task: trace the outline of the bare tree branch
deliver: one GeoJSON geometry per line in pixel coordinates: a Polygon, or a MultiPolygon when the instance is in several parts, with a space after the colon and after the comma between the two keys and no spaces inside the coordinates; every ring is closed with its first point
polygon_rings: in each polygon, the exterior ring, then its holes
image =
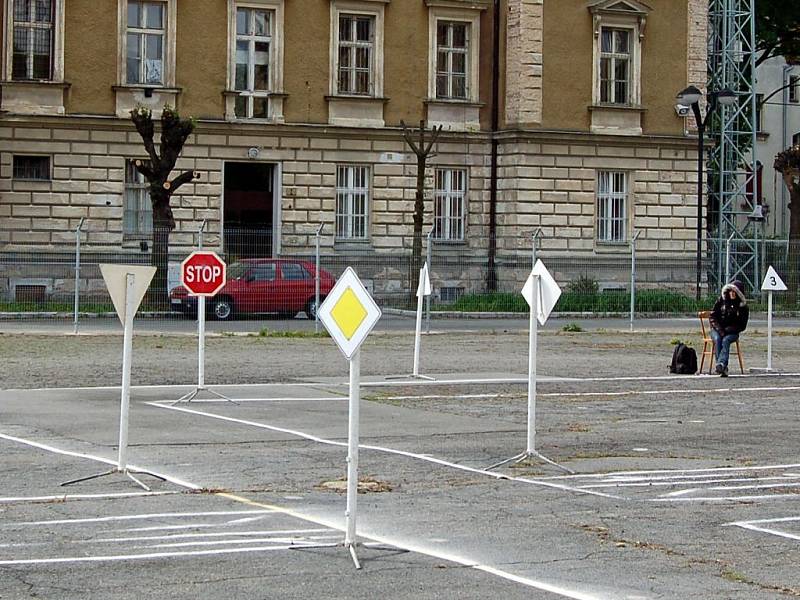
{"type": "Polygon", "coordinates": [[[170,189],[174,193],[180,187],[184,184],[189,182],[195,179],[199,179],[200,175],[198,171],[185,171],[170,182],[165,182],[164,185],[165,189],[170,189]]]}

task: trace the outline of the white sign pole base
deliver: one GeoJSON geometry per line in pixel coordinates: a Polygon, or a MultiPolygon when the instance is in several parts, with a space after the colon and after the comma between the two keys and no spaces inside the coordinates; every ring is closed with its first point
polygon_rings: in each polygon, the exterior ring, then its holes
{"type": "Polygon", "coordinates": [[[350,553],[356,569],[361,568],[355,549],[357,544],[356,535],[357,500],[359,438],[359,412],[360,390],[360,350],[356,350],[349,362],[350,371],[349,378],[349,412],[348,435],[347,474],[346,527],[344,544],[350,553]]]}
{"type": "Polygon", "coordinates": [[[122,376],[118,456],[118,464],[115,469],[61,483],[61,487],[118,473],[123,474],[147,491],[152,491],[149,487],[132,474],[134,473],[148,475],[165,482],[165,478],[147,471],[136,470],[131,472],[127,465],[128,423],[129,419],[131,358],[132,354],[133,321],[138,302],[135,296],[136,276],[132,273],[126,273],[126,281],[124,311],[123,361],[122,376]]]}
{"type": "Polygon", "coordinates": [[[518,464],[522,462],[538,460],[558,468],[569,474],[574,474],[574,472],[539,453],[535,448],[535,418],[536,396],[536,368],[537,334],[538,327],[537,316],[542,299],[540,275],[532,273],[533,290],[531,295],[529,337],[529,365],[528,398],[527,447],[526,451],[494,464],[486,468],[490,470],[508,464],[518,464]]]}
{"type": "Polygon", "coordinates": [[[419,374],[420,353],[423,304],[424,298],[430,295],[431,291],[430,283],[427,272],[427,262],[420,272],[420,279],[417,294],[418,300],[417,307],[415,333],[414,353],[413,360],[413,370],[411,374],[405,375],[394,375],[385,377],[386,380],[401,379],[421,379],[435,381],[435,378],[428,376],[419,374]]]}

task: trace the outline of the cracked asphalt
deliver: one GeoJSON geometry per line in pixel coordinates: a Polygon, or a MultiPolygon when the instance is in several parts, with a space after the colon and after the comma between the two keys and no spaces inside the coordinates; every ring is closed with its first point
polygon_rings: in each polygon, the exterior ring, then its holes
{"type": "MultiPolygon", "coordinates": [[[[668,377],[667,370],[674,338],[700,345],[695,325],[687,319],[630,333],[622,328],[587,326],[587,332],[565,333],[552,324],[539,335],[535,450],[576,473],[570,474],[537,459],[488,471],[486,467],[526,449],[527,335],[519,325],[436,328],[422,339],[422,371],[437,381],[386,380],[410,371],[414,337],[398,327],[375,331],[362,349],[360,475],[383,491],[358,495],[359,556],[364,568],[357,572],[343,547],[345,497],[325,484],[344,478],[347,434],[347,364],[330,338],[289,338],[212,332],[206,342],[206,384],[238,403],[201,395],[197,402],[172,404],[196,382],[196,340],[185,332],[158,332],[143,326],[134,340],[128,464],[167,476],[168,482],[137,474],[154,490],[149,494],[119,473],[61,488],[61,482],[108,470],[117,458],[121,333],[99,330],[74,336],[33,324],[0,329],[0,598],[398,598],[762,599],[800,597],[800,479],[797,402],[800,387],[800,348],[795,323],[780,324],[773,341],[773,363],[782,372],[768,375],[668,377]]],[[[757,323],[741,340],[748,368],[766,365],[766,331],[757,323]]]]}

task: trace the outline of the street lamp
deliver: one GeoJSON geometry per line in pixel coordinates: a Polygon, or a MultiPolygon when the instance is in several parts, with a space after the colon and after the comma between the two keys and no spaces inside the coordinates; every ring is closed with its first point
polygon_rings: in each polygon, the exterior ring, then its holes
{"type": "Polygon", "coordinates": [[[698,181],[697,206],[696,291],[696,299],[700,301],[700,293],[702,262],[702,202],[703,180],[704,142],[705,130],[710,114],[720,105],[727,106],[736,103],[736,94],[728,88],[715,92],[709,92],[705,116],[701,115],[699,104],[703,94],[696,86],[689,86],[678,94],[676,98],[680,105],[691,107],[695,118],[698,132],[698,181]]]}

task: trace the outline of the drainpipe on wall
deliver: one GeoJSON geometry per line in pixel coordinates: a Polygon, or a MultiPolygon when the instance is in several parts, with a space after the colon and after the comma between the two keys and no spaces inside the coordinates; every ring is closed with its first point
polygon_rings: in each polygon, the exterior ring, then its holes
{"type": "Polygon", "coordinates": [[[497,246],[496,237],[497,221],[496,217],[497,209],[497,197],[498,143],[496,136],[499,125],[499,67],[500,37],[500,17],[501,11],[500,0],[494,0],[493,28],[492,75],[492,89],[491,136],[490,181],[489,230],[489,239],[486,290],[492,292],[497,291],[497,277],[495,260],[497,246]]]}
{"type": "MultiPolygon", "coordinates": [[[[781,152],[788,147],[788,136],[787,132],[788,126],[788,115],[789,91],[788,87],[784,87],[782,95],[782,125],[781,152]]],[[[780,210],[776,207],[772,207],[775,215],[781,214],[783,216],[781,220],[781,237],[788,237],[786,222],[787,188],[780,180],[781,200],[780,210]]],[[[786,65],[782,66],[782,77],[781,86],[787,86],[792,69],[792,65],[786,65]]],[[[777,218],[773,218],[773,228],[776,225],[777,218]]],[[[776,231],[773,229],[773,237],[776,231]]],[[[774,157],[769,158],[774,159],[774,157]]]]}

